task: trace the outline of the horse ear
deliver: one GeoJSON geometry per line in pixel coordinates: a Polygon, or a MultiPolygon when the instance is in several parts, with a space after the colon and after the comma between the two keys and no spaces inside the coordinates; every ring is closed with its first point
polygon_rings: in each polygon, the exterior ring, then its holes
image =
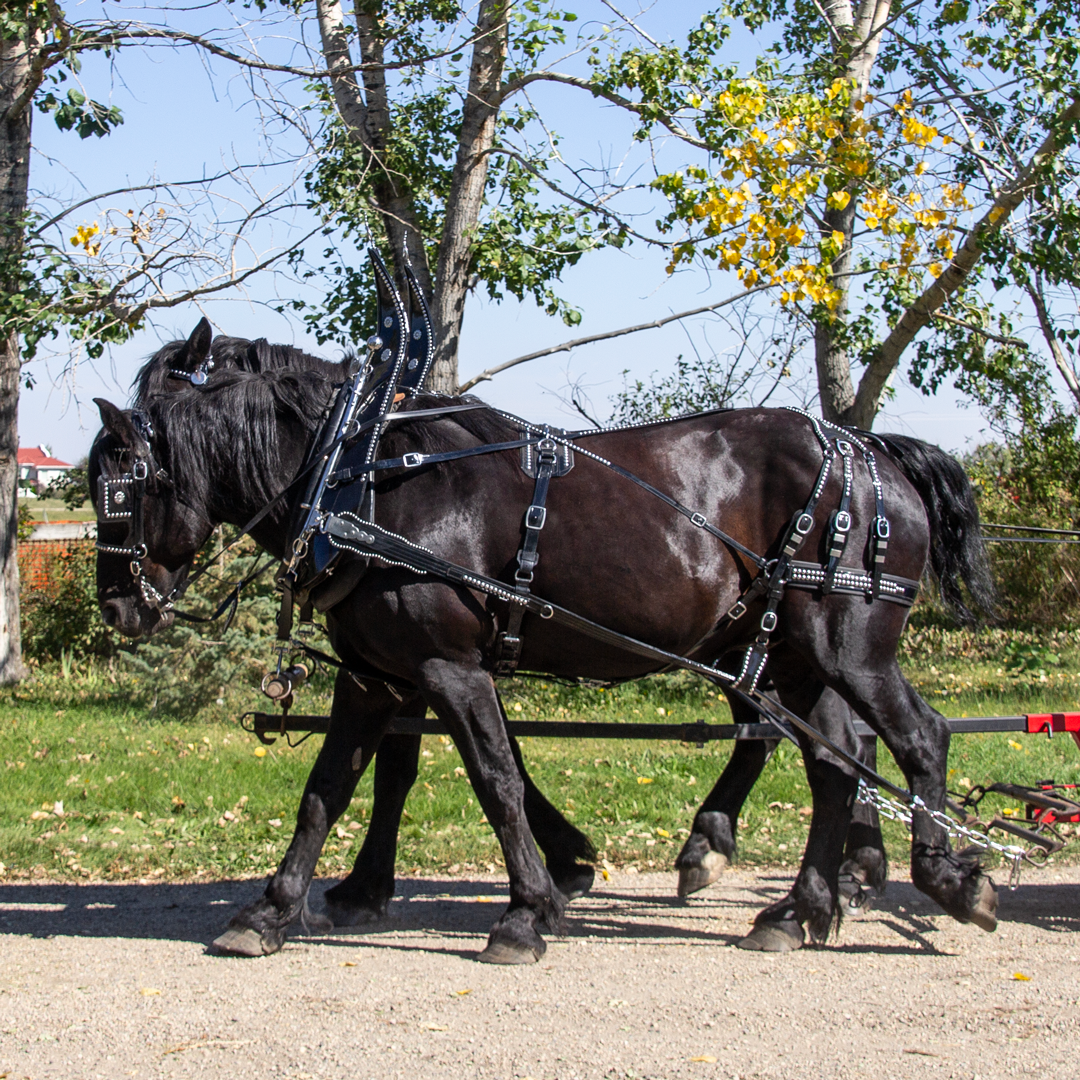
{"type": "Polygon", "coordinates": [[[193,372],[203,365],[210,353],[213,331],[211,325],[204,316],[199,322],[187,340],[182,354],[183,358],[181,366],[188,371],[193,372]]]}
{"type": "Polygon", "coordinates": [[[98,407],[103,426],[121,445],[131,448],[136,445],[138,438],[129,415],[105,399],[95,397],[94,402],[98,407]]]}

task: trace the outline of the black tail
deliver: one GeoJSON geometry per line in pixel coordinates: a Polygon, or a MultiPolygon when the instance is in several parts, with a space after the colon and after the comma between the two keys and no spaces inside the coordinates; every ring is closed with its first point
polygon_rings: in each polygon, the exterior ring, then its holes
{"type": "Polygon", "coordinates": [[[910,437],[898,435],[873,435],[872,439],[881,445],[915,488],[923,501],[929,522],[931,539],[930,554],[931,569],[939,585],[942,600],[961,623],[976,624],[982,615],[993,617],[996,596],[980,527],[978,510],[971,483],[959,462],[938,447],[910,437]],[[960,588],[961,582],[966,585],[976,611],[969,610],[960,588]]]}

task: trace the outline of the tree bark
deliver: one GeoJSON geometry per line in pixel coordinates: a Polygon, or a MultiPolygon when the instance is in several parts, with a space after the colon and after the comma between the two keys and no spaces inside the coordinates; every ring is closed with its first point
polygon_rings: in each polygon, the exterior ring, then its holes
{"type": "MultiPolygon", "coordinates": [[[[854,405],[856,395],[849,354],[844,332],[850,307],[849,297],[852,254],[852,238],[856,215],[856,201],[854,197],[845,209],[828,209],[824,215],[824,234],[838,230],[844,237],[843,249],[832,262],[832,278],[841,298],[831,319],[815,323],[815,358],[820,404],[823,416],[830,421],[840,421],[854,405]]],[[[834,39],[834,50],[840,69],[837,73],[856,82],[855,98],[866,94],[881,38],[880,31],[889,14],[891,0],[863,0],[854,8],[850,0],[826,0],[822,10],[834,39]]]]}
{"type": "MultiPolygon", "coordinates": [[[[0,289],[10,295],[19,289],[18,268],[22,247],[29,175],[31,111],[24,95],[31,76],[31,51],[24,40],[0,40],[0,289]]],[[[22,661],[19,616],[19,581],[17,556],[18,404],[20,381],[20,346],[18,334],[0,324],[0,685],[17,681],[27,674],[22,661]]]]}
{"type": "Polygon", "coordinates": [[[439,249],[436,277],[437,288],[432,312],[436,344],[435,357],[429,382],[435,392],[455,393],[458,383],[458,348],[469,282],[469,265],[487,177],[489,153],[493,145],[508,43],[508,0],[482,0],[477,17],[468,91],[463,107],[458,149],[439,249]]]}

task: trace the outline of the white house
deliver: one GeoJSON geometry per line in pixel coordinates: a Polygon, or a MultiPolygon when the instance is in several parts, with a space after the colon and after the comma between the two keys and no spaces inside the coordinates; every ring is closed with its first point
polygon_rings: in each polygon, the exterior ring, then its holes
{"type": "Polygon", "coordinates": [[[48,448],[43,445],[33,448],[18,448],[18,472],[20,489],[30,488],[39,493],[56,479],[66,474],[74,466],[51,456],[48,448]]]}

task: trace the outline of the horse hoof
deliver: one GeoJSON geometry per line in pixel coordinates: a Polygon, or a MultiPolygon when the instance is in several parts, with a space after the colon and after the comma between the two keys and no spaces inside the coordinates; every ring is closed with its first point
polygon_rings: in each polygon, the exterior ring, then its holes
{"type": "Polygon", "coordinates": [[[378,922],[387,915],[385,908],[346,904],[327,901],[326,906],[327,914],[334,928],[345,928],[365,926],[378,922]]]}
{"type": "Polygon", "coordinates": [[[859,882],[849,877],[842,876],[838,886],[838,907],[842,916],[846,918],[858,918],[868,913],[872,906],[872,898],[870,893],[862,888],[859,882]]]}
{"type": "Polygon", "coordinates": [[[251,928],[237,928],[231,927],[213,941],[213,948],[220,953],[233,956],[258,957],[275,953],[280,949],[283,942],[275,944],[272,940],[268,940],[258,931],[251,928]]]}
{"type": "Polygon", "coordinates": [[[784,920],[777,922],[765,922],[757,924],[749,935],[736,943],[738,948],[753,951],[780,953],[790,952],[801,948],[804,942],[804,932],[796,920],[784,920]]]}
{"type": "Polygon", "coordinates": [[[477,960],[482,963],[502,965],[519,965],[536,963],[540,957],[533,948],[516,943],[495,940],[490,941],[486,948],[477,956],[477,960]]]}
{"type": "Polygon", "coordinates": [[[984,876],[977,901],[970,917],[970,922],[986,932],[994,932],[997,926],[996,911],[998,904],[998,893],[990,877],[984,876]]]}
{"type": "Polygon", "coordinates": [[[702,858],[700,864],[696,866],[679,866],[678,897],[684,898],[709,886],[718,879],[728,864],[728,859],[721,853],[714,851],[708,851],[702,858]]]}
{"type": "Polygon", "coordinates": [[[595,872],[592,867],[582,864],[577,864],[564,876],[560,876],[554,879],[554,883],[558,889],[569,902],[590,893],[595,877],[595,872]]]}

